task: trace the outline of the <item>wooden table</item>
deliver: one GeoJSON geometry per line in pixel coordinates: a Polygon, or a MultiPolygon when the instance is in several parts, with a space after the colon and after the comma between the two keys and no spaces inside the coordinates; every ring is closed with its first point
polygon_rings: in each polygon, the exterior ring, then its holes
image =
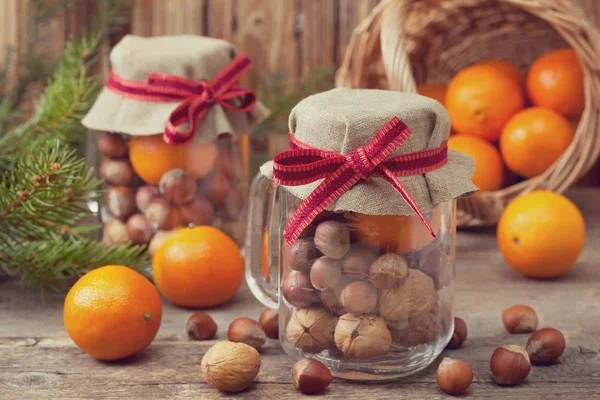
{"type": "MultiPolygon", "coordinates": [[[[506,266],[498,252],[493,232],[460,232],[457,243],[456,314],[466,320],[470,336],[462,349],[442,353],[465,360],[473,367],[475,378],[467,397],[494,399],[600,399],[600,246],[600,190],[580,189],[569,194],[585,213],[588,231],[586,247],[576,266],[562,278],[549,281],[530,280],[519,275],[506,266]],[[502,310],[516,303],[530,304],[538,311],[541,327],[550,326],[561,330],[567,338],[567,349],[557,365],[533,368],[526,382],[515,388],[495,386],[489,371],[489,357],[496,347],[503,344],[524,345],[528,335],[510,335],[505,332],[501,320],[502,310]]],[[[83,353],[70,341],[63,328],[62,315],[63,295],[49,295],[44,305],[34,296],[19,288],[14,281],[0,282],[0,399],[61,399],[66,398],[117,399],[209,399],[227,397],[204,383],[200,370],[202,355],[216,341],[194,342],[187,339],[183,326],[191,312],[165,303],[162,326],[156,340],[149,349],[127,361],[108,363],[96,361],[83,353]]],[[[396,382],[380,384],[353,383],[336,380],[325,393],[328,398],[351,399],[435,399],[449,397],[438,390],[435,375],[438,361],[420,373],[396,382]]],[[[236,396],[241,398],[264,399],[295,398],[301,396],[291,386],[290,369],[293,363],[281,350],[277,341],[270,340],[262,352],[262,367],[253,388],[236,396]]],[[[218,340],[226,338],[226,330],[230,321],[239,316],[258,317],[263,308],[245,288],[228,305],[209,311],[219,325],[218,340]]]]}

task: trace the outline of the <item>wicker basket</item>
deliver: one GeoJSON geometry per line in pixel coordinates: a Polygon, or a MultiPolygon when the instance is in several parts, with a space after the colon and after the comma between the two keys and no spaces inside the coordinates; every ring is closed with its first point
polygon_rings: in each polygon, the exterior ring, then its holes
{"type": "Polygon", "coordinates": [[[418,83],[446,83],[461,69],[484,59],[499,58],[508,60],[525,69],[537,58],[553,48],[570,47],[577,52],[584,68],[586,105],[573,141],[566,151],[544,174],[494,192],[486,192],[459,201],[458,226],[482,226],[495,224],[507,203],[516,196],[537,189],[544,189],[562,192],[574,183],[593,166],[600,152],[600,33],[586,18],[582,10],[569,0],[383,0],[355,30],[336,78],[337,86],[360,88],[381,88],[414,92],[418,83]]]}

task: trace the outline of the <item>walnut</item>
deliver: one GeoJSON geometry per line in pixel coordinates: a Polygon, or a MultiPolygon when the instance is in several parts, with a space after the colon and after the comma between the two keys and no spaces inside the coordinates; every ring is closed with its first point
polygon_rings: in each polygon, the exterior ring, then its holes
{"type": "Polygon", "coordinates": [[[438,333],[440,322],[440,318],[436,306],[432,310],[418,315],[407,320],[391,321],[387,321],[391,333],[395,348],[400,347],[401,349],[427,343],[435,339],[438,333]]]}
{"type": "Polygon", "coordinates": [[[438,301],[438,297],[432,280],[429,276],[418,270],[410,270],[407,280],[402,287],[398,289],[382,290],[380,296],[379,311],[380,315],[386,319],[395,321],[408,319],[424,313],[431,309],[438,301]]]}
{"type": "Polygon", "coordinates": [[[204,379],[207,383],[221,391],[228,392],[241,392],[250,386],[260,369],[261,361],[258,351],[252,347],[242,343],[236,343],[228,341],[220,341],[211,347],[202,359],[201,368],[204,379]]]}
{"type": "Polygon", "coordinates": [[[369,359],[382,356],[389,350],[392,338],[389,330],[384,320],[380,317],[373,315],[356,316],[348,313],[340,317],[335,329],[335,345],[342,351],[346,357],[356,359],[369,359]]]}
{"type": "Polygon", "coordinates": [[[317,353],[330,347],[333,341],[334,326],[335,324],[334,317],[327,311],[320,307],[312,307],[310,308],[298,309],[294,310],[292,317],[286,328],[286,337],[295,347],[305,352],[312,353],[317,353]]]}

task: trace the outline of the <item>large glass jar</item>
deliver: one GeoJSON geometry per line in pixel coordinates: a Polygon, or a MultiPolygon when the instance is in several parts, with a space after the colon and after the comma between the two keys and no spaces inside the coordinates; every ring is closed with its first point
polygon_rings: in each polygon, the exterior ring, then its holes
{"type": "Polygon", "coordinates": [[[450,339],[453,331],[453,313],[455,230],[455,200],[441,202],[425,216],[438,237],[434,239],[418,217],[399,215],[368,215],[352,212],[321,212],[290,248],[284,239],[283,228],[301,202],[284,187],[259,173],[250,189],[250,205],[246,252],[246,275],[248,284],[255,296],[266,305],[279,310],[279,336],[283,349],[296,360],[306,357],[317,359],[327,365],[335,376],[358,380],[385,380],[412,374],[428,366],[442,351],[450,339]]]}
{"type": "Polygon", "coordinates": [[[149,244],[155,238],[158,245],[170,231],[181,227],[201,225],[212,225],[226,232],[241,245],[244,239],[245,227],[248,160],[247,136],[219,135],[215,141],[205,143],[195,142],[177,146],[166,144],[161,135],[135,136],[104,133],[98,137],[98,148],[103,158],[99,167],[99,174],[106,182],[104,202],[101,206],[101,215],[104,226],[104,240],[111,243],[149,244]]]}

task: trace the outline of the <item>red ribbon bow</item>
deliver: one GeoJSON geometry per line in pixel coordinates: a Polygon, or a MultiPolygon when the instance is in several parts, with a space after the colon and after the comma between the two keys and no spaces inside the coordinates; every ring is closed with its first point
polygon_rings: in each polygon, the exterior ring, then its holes
{"type": "Polygon", "coordinates": [[[256,95],[251,91],[238,86],[238,81],[251,67],[251,61],[243,54],[238,56],[222,69],[209,81],[196,81],[183,77],[166,74],[149,73],[147,82],[132,81],[121,77],[111,71],[105,86],[112,91],[124,97],[149,102],[182,102],[171,114],[165,125],[163,137],[165,142],[172,145],[182,145],[191,140],[195,134],[198,123],[204,116],[212,104],[216,103],[230,110],[241,112],[248,112],[253,109],[256,103],[256,95]],[[182,133],[176,128],[186,122],[189,123],[189,128],[182,133]],[[239,106],[229,103],[233,98],[238,98],[242,101],[239,106]]]}
{"type": "Polygon", "coordinates": [[[324,179],[320,184],[301,204],[283,230],[286,241],[290,246],[314,219],[329,205],[362,179],[373,177],[382,178],[389,182],[421,219],[433,237],[437,238],[430,225],[414,200],[396,177],[422,174],[439,168],[447,163],[447,147],[445,142],[438,148],[396,156],[387,157],[411,135],[411,130],[398,118],[394,116],[367,145],[357,148],[346,156],[333,152],[314,148],[300,142],[290,134],[290,149],[275,156],[273,160],[273,174],[275,182],[287,186],[298,186],[324,179]]]}

